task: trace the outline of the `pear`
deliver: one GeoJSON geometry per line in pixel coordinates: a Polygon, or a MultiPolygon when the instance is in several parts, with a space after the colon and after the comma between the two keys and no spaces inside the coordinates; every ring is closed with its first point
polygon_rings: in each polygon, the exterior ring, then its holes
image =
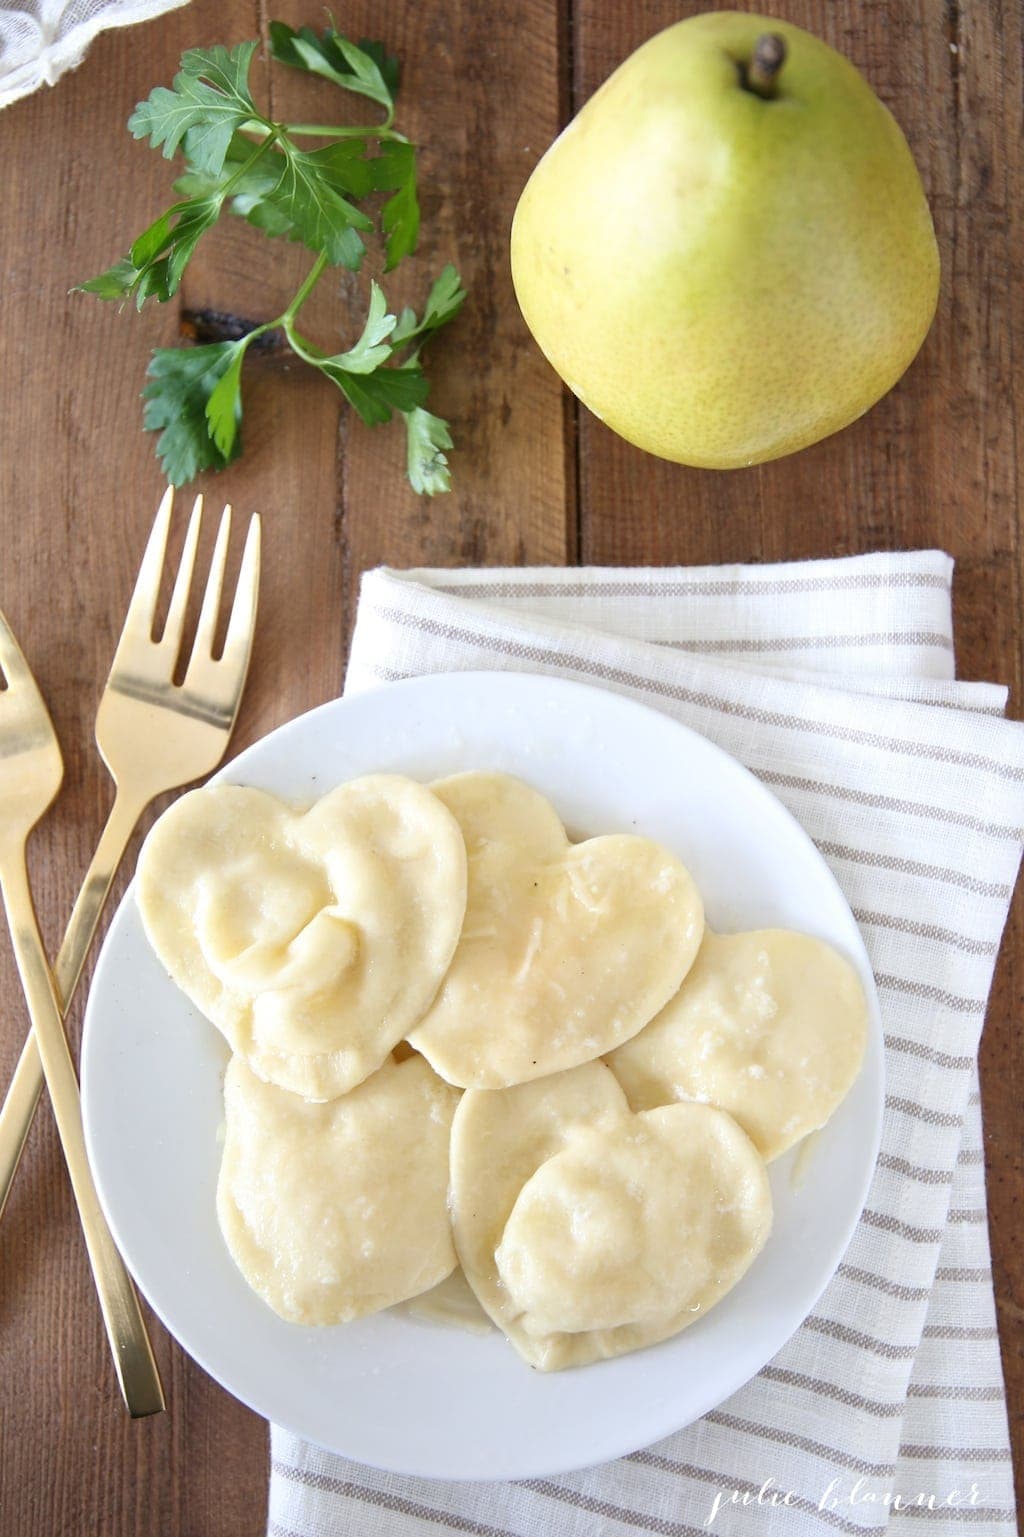
{"type": "Polygon", "coordinates": [[[926,336],[937,302],[939,263],[933,225],[916,166],[899,126],[851,63],[809,32],[778,20],[723,10],[693,16],[652,37],[604,83],[538,163],[519,200],[511,236],[512,275],[521,310],[542,351],[578,397],[616,432],[651,453],[690,465],[733,469],[796,451],[842,428],[869,409],[902,376],[926,336]]]}

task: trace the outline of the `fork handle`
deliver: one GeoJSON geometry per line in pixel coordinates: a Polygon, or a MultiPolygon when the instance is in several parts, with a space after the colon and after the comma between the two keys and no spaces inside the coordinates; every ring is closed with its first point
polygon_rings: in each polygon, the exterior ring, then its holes
{"type": "MultiPolygon", "coordinates": [[[[54,986],[63,1014],[67,1013],[114,877],[126,847],[149,798],[127,797],[118,790],[91,862],[78,893],[54,967],[54,986]]],[[[43,1073],[34,1033],[29,1031],[0,1111],[0,1213],[2,1217],[43,1086],[43,1073]]]]}
{"type": "Polygon", "coordinates": [[[60,1007],[39,932],[22,849],[8,851],[0,866],[0,886],[8,916],[15,956],[70,1177],[116,1371],[125,1403],[134,1418],[163,1411],[165,1404],[159,1376],[135,1290],[103,1216],[86,1154],[78,1082],[62,1023],[60,1007]]]}

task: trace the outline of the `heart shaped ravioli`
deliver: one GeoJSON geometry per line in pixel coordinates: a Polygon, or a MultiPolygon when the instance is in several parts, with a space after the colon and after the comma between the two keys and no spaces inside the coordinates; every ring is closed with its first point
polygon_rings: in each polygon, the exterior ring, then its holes
{"type": "Polygon", "coordinates": [[[773,1207],[764,1163],[743,1130],[723,1111],[696,1104],[677,1104],[634,1116],[607,1067],[594,1063],[497,1093],[468,1091],[459,1104],[452,1127],[451,1202],[456,1249],[467,1278],[483,1307],[528,1364],[549,1371],[622,1354],[672,1336],[709,1310],[743,1275],[769,1236],[773,1207]]]}
{"type": "Polygon", "coordinates": [[[743,1127],[767,1160],[777,1157],[811,1131],[823,1126],[851,1087],[861,1067],[867,1040],[868,1009],[863,987],[853,966],[829,945],[810,936],[786,930],[765,930],[727,936],[706,931],[698,957],[677,995],[640,1034],[610,1055],[608,1062],[636,1111],[683,1100],[706,1102],[727,1110],[743,1127]]]}
{"type": "Polygon", "coordinates": [[[467,856],[459,827],[447,808],[425,787],[400,776],[375,774],[339,786],[302,815],[261,790],[232,786],[206,787],[181,798],[157,821],[140,855],[136,892],[147,936],[170,975],[260,1078],[317,1101],[346,1093],[376,1069],[430,1004],[455,949],[465,909],[467,856]]]}
{"type": "Polygon", "coordinates": [[[469,860],[468,898],[463,934],[440,992],[410,1039],[443,1077],[458,1086],[491,1089],[513,1085],[585,1063],[635,1035],[675,993],[697,953],[703,928],[702,900],[687,870],[675,856],[646,838],[614,834],[571,845],[553,807],[538,792],[506,774],[464,773],[432,786],[461,826],[469,860]]]}
{"type": "Polygon", "coordinates": [[[448,1275],[456,1265],[446,1203],[450,1122],[458,1095],[415,1055],[399,1064],[390,1060],[349,1094],[328,1103],[311,1103],[258,1079],[238,1056],[231,1059],[225,1079],[226,1134],[217,1195],[218,1218],[230,1253],[250,1286],[285,1320],[323,1326],[352,1320],[422,1293],[448,1275]]]}

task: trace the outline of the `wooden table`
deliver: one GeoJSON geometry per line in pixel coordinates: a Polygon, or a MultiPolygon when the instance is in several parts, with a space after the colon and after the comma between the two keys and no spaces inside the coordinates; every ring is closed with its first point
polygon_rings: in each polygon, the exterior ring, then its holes
{"type": "MultiPolygon", "coordinates": [[[[853,0],[841,6],[789,0],[780,9],[851,56],[904,126],[933,207],[944,268],[939,314],[920,357],[895,391],[854,427],[802,454],[749,472],[704,473],[655,461],[617,439],[568,397],[525,333],[509,281],[506,237],[525,175],[568,115],[643,38],[699,5],[681,0],[349,0],[338,14],[349,34],[384,37],[405,65],[400,125],[422,145],[426,224],[420,257],[396,288],[414,295],[445,258],[456,260],[471,292],[464,316],[428,357],[438,409],[451,418],[458,443],[452,496],[420,502],[403,482],[401,429],[368,431],[340,408],[336,391],[273,353],[247,363],[246,457],[205,489],[265,518],[265,577],[261,623],[237,747],[338,692],[361,571],[377,563],[689,563],[775,560],[937,544],[955,554],[957,644],[961,675],[1008,682],[1021,703],[1020,356],[1024,330],[1020,8],[991,0],[853,0]]],[[[107,265],[168,201],[169,166],[123,130],[131,105],[173,74],[183,48],[265,33],[268,11],[260,0],[198,0],[154,23],[101,37],[78,72],[0,115],[5,187],[0,284],[4,369],[0,471],[0,600],[47,694],[66,755],[65,790],[33,843],[32,874],[51,954],[110,801],[109,785],[91,744],[94,711],[162,481],[138,404],[149,348],[206,327],[210,311],[259,320],[278,313],[308,266],[308,255],[228,220],[202,244],[176,303],[135,316],[67,290],[107,265]]],[[[13,1537],[252,1537],[262,1529],[267,1471],[267,1428],[195,1368],[156,1323],[153,1331],[170,1403],[166,1416],[132,1425],[121,1412],[51,1119],[41,1113],[3,1227],[0,1270],[0,1532],[13,1537]]],[[[1024,906],[1016,902],[1004,943],[982,1053],[992,1240],[1002,1342],[1018,1460],[1024,1452],[1024,1252],[1013,1236],[1024,1192],[1018,1107],[1024,1094],[1024,1057],[1018,1027],[1024,980],[1024,906]]],[[[351,333],[356,282],[346,275],[324,282],[308,316],[313,334],[351,333]]],[[[315,118],[308,84],[259,62],[253,78],[279,117],[315,118]]],[[[0,979],[9,1017],[0,1042],[0,1083],[6,1083],[24,1024],[6,945],[0,979]]],[[[320,25],[321,7],[283,2],[273,14],[320,25]]]]}

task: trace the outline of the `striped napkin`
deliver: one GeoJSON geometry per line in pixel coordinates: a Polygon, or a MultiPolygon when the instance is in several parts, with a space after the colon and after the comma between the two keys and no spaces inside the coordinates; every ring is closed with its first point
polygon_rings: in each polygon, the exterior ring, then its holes
{"type": "Polygon", "coordinates": [[[991,1282],[976,1056],[992,972],[1024,841],[1024,726],[1004,720],[1005,689],[955,680],[951,609],[952,561],[939,551],[773,566],[654,570],[619,569],[371,572],[364,579],[346,686],[349,693],[418,674],[471,669],[532,670],[602,685],[665,711],[724,747],[771,787],[809,831],[839,880],[863,931],[879,986],[887,1045],[887,1102],[881,1154],[865,1212],[837,1274],[809,1320],[760,1375],[701,1421],[616,1463],[557,1478],[515,1483],[454,1484],[395,1477],[323,1452],[273,1428],[270,1537],[407,1537],[414,1533],[515,1537],[610,1537],[845,1533],[1011,1533],[1016,1529],[1006,1413],[991,1282]]]}

